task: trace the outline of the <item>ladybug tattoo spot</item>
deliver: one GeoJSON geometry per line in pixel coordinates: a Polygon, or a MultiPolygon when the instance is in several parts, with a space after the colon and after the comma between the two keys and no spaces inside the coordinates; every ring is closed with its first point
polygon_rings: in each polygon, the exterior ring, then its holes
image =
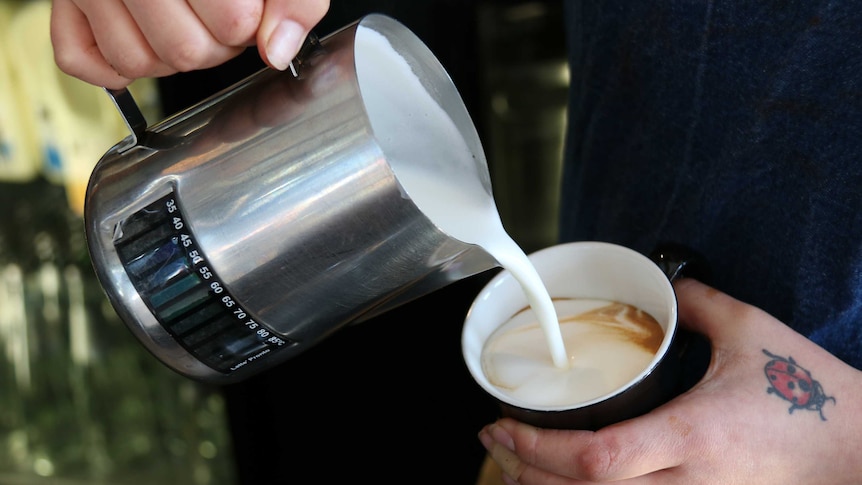
{"type": "Polygon", "coordinates": [[[824,404],[828,401],[837,402],[833,396],[826,396],[820,383],[812,378],[810,372],[797,364],[792,357],[786,358],[774,355],[764,348],[762,352],[771,359],[763,368],[770,385],[766,393],[774,394],[791,403],[789,414],[798,409],[811,410],[819,412],[821,420],[826,421],[822,411],[824,404]]]}

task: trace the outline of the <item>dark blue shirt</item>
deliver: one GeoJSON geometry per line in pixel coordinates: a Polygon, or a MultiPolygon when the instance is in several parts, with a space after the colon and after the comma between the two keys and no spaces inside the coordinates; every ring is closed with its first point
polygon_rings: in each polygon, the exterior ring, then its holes
{"type": "Polygon", "coordinates": [[[642,2],[622,1],[566,1],[567,39],[570,54],[571,88],[561,221],[562,240],[608,240],[647,253],[662,240],[685,244],[705,254],[713,270],[712,285],[739,299],[762,308],[851,365],[862,369],[862,58],[862,5],[828,1],[737,2],[689,1],[642,2]]]}

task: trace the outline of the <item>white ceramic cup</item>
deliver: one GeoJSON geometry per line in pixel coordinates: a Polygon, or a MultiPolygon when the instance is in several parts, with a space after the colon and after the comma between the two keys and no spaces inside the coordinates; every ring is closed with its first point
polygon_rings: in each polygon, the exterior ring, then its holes
{"type": "Polygon", "coordinates": [[[679,392],[682,373],[680,368],[684,339],[678,338],[677,300],[671,281],[682,274],[681,269],[697,256],[672,246],[672,258],[660,248],[649,257],[623,246],[601,242],[573,242],[549,247],[533,253],[530,257],[552,298],[581,298],[609,300],[632,305],[652,315],[664,330],[664,337],[654,357],[635,377],[621,387],[596,398],[568,404],[542,405],[513,397],[491,383],[482,368],[482,351],[485,344],[498,327],[529,305],[523,290],[509,271],[501,271],[482,289],[474,301],[465,319],[462,336],[462,349],[466,365],[477,383],[501,405],[502,414],[540,427],[579,429],[595,429],[645,413],[666,401],[679,392]]]}

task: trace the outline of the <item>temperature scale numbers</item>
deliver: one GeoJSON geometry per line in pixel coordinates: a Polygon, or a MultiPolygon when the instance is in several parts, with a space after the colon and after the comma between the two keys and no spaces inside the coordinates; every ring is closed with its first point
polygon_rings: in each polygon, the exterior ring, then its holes
{"type": "Polygon", "coordinates": [[[177,203],[176,198],[172,192],[135,213],[120,224],[114,243],[121,261],[133,285],[164,329],[174,337],[178,343],[203,363],[222,373],[230,373],[291,343],[256,321],[252,317],[229,292],[212,268],[197,243],[177,203]]]}

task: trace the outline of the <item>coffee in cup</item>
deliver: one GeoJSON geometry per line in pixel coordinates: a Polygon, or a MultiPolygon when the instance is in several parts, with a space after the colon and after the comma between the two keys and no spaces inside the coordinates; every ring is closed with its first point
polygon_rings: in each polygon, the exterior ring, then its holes
{"type": "Polygon", "coordinates": [[[502,325],[490,336],[482,351],[482,369],[489,381],[503,392],[523,401],[544,405],[562,405],[587,401],[605,395],[623,386],[638,375],[656,355],[664,336],[664,331],[653,316],[634,306],[621,302],[598,299],[562,298],[553,301],[568,356],[569,367],[561,368],[550,363],[547,343],[537,319],[531,308],[525,308],[502,325]]]}
{"type": "Polygon", "coordinates": [[[685,386],[681,363],[688,338],[682,338],[677,328],[677,304],[672,282],[691,261],[703,264],[695,254],[680,253],[675,246],[672,259],[658,250],[650,257],[623,246],[602,242],[575,242],[549,247],[530,254],[529,258],[553,301],[569,361],[569,366],[554,365],[541,329],[531,311],[523,289],[511,272],[504,270],[491,279],[475,299],[466,316],[462,332],[462,349],[466,365],[477,383],[500,404],[502,414],[536,426],[566,429],[595,429],[643,414],[672,398],[685,386]]]}

